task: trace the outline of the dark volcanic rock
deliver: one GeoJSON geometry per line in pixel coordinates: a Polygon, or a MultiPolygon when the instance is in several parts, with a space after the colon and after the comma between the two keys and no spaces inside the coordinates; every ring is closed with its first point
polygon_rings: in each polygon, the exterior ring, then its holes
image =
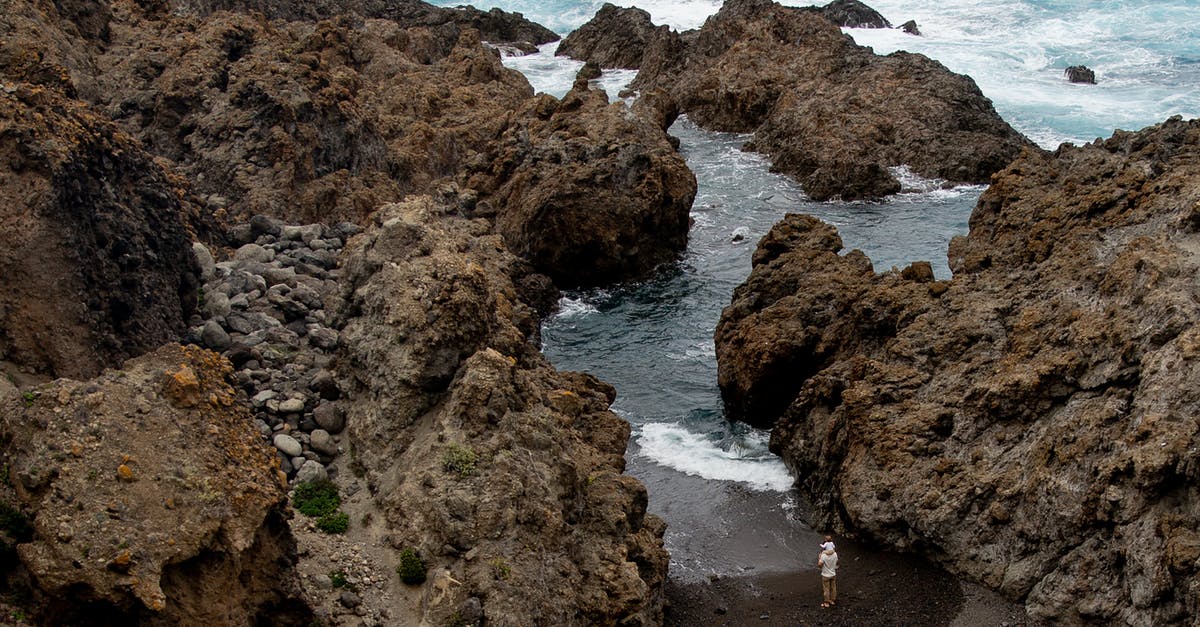
{"type": "Polygon", "coordinates": [[[85,377],[182,336],[186,320],[196,305],[199,268],[192,251],[189,223],[197,216],[181,185],[128,136],[94,110],[62,96],[58,91],[24,83],[5,83],[0,92],[0,200],[0,219],[5,225],[0,240],[0,357],[41,373],[57,376],[85,377]]]}
{"type": "Polygon", "coordinates": [[[786,8],[766,0],[731,0],[694,35],[661,38],[647,53],[634,86],[643,89],[663,86],[679,103],[680,110],[702,126],[719,130],[756,133],[748,148],[770,154],[775,169],[796,177],[813,199],[878,197],[899,190],[899,183],[887,168],[908,164],[918,175],[958,182],[981,183],[1032,144],[1003,121],[970,78],[955,74],[924,56],[900,52],[882,58],[857,45],[837,27],[810,10],[786,8]]]}
{"type": "Polygon", "coordinates": [[[1191,295],[1200,260],[1200,122],[1175,119],[1137,133],[1118,132],[1109,140],[1080,147],[1064,146],[1052,155],[1031,151],[996,175],[971,216],[969,236],[954,239],[948,252],[953,281],[934,281],[924,266],[875,276],[861,252],[839,256],[836,231],[810,218],[791,216],[771,231],[756,253],[754,270],[723,314],[716,336],[721,380],[731,418],[774,424],[771,447],[785,459],[816,506],[818,524],[840,527],[895,548],[921,552],[961,574],[1023,601],[1032,616],[1055,624],[1110,623],[1141,625],[1189,624],[1200,609],[1200,394],[1193,382],[1200,370],[1200,306],[1191,295]]]}
{"type": "Polygon", "coordinates": [[[1088,67],[1080,65],[1081,66],[1070,66],[1063,72],[1070,83],[1075,83],[1096,84],[1095,72],[1088,67]]]}
{"type": "Polygon", "coordinates": [[[103,624],[190,625],[308,624],[313,616],[299,596],[294,540],[288,530],[284,482],[272,453],[265,449],[225,378],[232,372],[228,363],[212,352],[174,345],[137,358],[90,381],[59,380],[33,391],[27,399],[15,396],[0,401],[0,439],[8,479],[0,488],[7,534],[17,511],[29,526],[15,542],[17,565],[5,574],[23,573],[36,611],[35,624],[99,625],[103,624]]]}
{"type": "Polygon", "coordinates": [[[892,24],[874,9],[857,0],[834,0],[820,9],[820,13],[830,21],[839,26],[855,28],[890,28],[892,24]]]}
{"type": "Polygon", "coordinates": [[[273,20],[302,21],[318,21],[346,14],[354,14],[363,18],[387,19],[404,28],[415,27],[437,28],[449,26],[451,40],[458,37],[460,29],[474,29],[479,31],[483,39],[496,44],[528,42],[537,45],[557,41],[558,35],[546,28],[524,18],[522,14],[505,12],[497,8],[485,11],[467,5],[451,8],[435,6],[419,0],[164,0],[174,14],[207,17],[218,11],[258,12],[273,20]]]}
{"type": "Polygon", "coordinates": [[[490,168],[471,177],[465,184],[484,192],[497,211],[496,226],[510,247],[562,287],[593,285],[642,276],[661,263],[674,259],[686,246],[690,208],[696,192],[695,178],[661,126],[666,113],[652,107],[631,109],[622,103],[609,104],[603,91],[588,89],[586,81],[580,81],[560,102],[546,94],[527,103],[515,116],[516,122],[500,140],[490,168]]]}
{"type": "Polygon", "coordinates": [[[345,278],[336,310],[344,341],[341,374],[352,399],[347,431],[358,465],[396,549],[415,548],[429,566],[430,578],[445,585],[444,593],[430,588],[411,619],[445,625],[473,597],[494,624],[661,624],[667,556],[662,546],[663,521],[645,512],[647,495],[641,482],[622,474],[629,425],[608,409],[616,391],[590,376],[556,372],[527,339],[541,320],[522,298],[519,284],[528,283],[531,268],[508,251],[486,221],[461,219],[425,197],[380,209],[376,226],[351,241],[343,255],[345,278]]]}
{"type": "Polygon", "coordinates": [[[655,39],[666,35],[670,29],[665,26],[655,27],[648,12],[635,7],[620,8],[606,2],[592,19],[568,35],[559,45],[555,54],[587,62],[594,62],[605,68],[619,68],[638,69],[647,48],[655,39]]]}
{"type": "Polygon", "coordinates": [[[900,28],[906,33],[916,36],[921,36],[917,23],[913,20],[909,20],[901,25],[900,28]]]}

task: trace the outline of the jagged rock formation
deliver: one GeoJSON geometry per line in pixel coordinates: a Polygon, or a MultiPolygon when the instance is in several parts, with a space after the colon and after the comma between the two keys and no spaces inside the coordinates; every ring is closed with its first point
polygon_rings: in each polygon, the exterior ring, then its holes
{"type": "Polygon", "coordinates": [[[495,44],[527,44],[539,45],[559,40],[559,36],[551,30],[524,18],[522,14],[505,12],[495,7],[486,12],[468,5],[451,8],[435,6],[419,0],[259,0],[159,0],[164,8],[168,8],[173,14],[207,17],[220,10],[243,13],[258,12],[273,20],[298,21],[319,21],[347,14],[354,14],[363,18],[388,20],[403,28],[422,27],[442,30],[439,37],[453,42],[458,37],[462,29],[476,29],[483,40],[495,44]]]}
{"type": "Polygon", "coordinates": [[[343,255],[345,275],[336,308],[344,349],[338,371],[353,402],[348,430],[357,473],[364,478],[377,509],[375,534],[387,536],[395,550],[414,549],[428,565],[433,583],[423,589],[413,615],[438,625],[457,615],[485,616],[488,624],[658,624],[662,615],[662,584],[668,562],[660,540],[664,523],[646,513],[646,488],[622,472],[629,425],[607,410],[615,391],[588,375],[555,372],[528,339],[536,334],[539,304],[554,301],[549,282],[508,251],[486,221],[455,218],[453,208],[420,198],[380,209],[374,227],[351,241],[343,255]]]}
{"type": "Polygon", "coordinates": [[[4,562],[7,577],[27,576],[33,609],[44,624],[151,624],[306,625],[312,616],[297,594],[294,541],[287,529],[283,477],[270,452],[261,443],[225,378],[232,372],[228,362],[213,353],[193,347],[169,346],[131,361],[90,381],[59,380],[22,395],[0,399],[0,437],[6,481],[1,487],[5,541],[16,544],[16,564],[4,562]]]}
{"type": "Polygon", "coordinates": [[[1065,77],[1072,83],[1096,84],[1095,72],[1086,66],[1079,65],[1067,67],[1064,73],[1065,77]]]}
{"type": "Polygon", "coordinates": [[[865,256],[855,250],[841,257],[837,231],[810,218],[791,215],[765,238],[754,256],[754,270],[724,313],[716,335],[721,382],[731,417],[774,425],[772,441],[816,504],[818,519],[897,548],[922,552],[957,572],[1023,601],[1032,616],[1057,623],[1186,624],[1200,613],[1200,426],[1200,394],[1193,382],[1200,367],[1200,307],[1190,294],[1200,263],[1200,121],[1174,120],[1081,147],[1065,146],[1052,155],[1030,151],[996,176],[972,215],[969,234],[950,243],[951,281],[935,281],[927,263],[876,276],[865,256]]]}
{"type": "Polygon", "coordinates": [[[24,82],[0,82],[0,221],[5,225],[0,238],[0,356],[31,371],[52,376],[89,377],[110,366],[179,338],[196,303],[199,269],[192,254],[190,229],[200,222],[186,188],[118,127],[94,110],[61,95],[60,91],[24,82]]]}
{"type": "Polygon", "coordinates": [[[592,19],[569,34],[559,45],[555,54],[587,62],[595,62],[603,68],[619,68],[636,69],[640,67],[643,55],[650,44],[670,31],[669,27],[653,25],[649,12],[636,7],[620,8],[606,2],[592,19]]]}
{"type": "Polygon", "coordinates": [[[514,116],[514,123],[494,145],[487,170],[471,173],[461,183],[486,195],[492,208],[477,207],[477,214],[495,211],[496,227],[511,249],[563,287],[598,285],[646,274],[655,267],[676,257],[686,247],[690,210],[696,191],[696,180],[664,130],[662,112],[609,102],[603,90],[590,90],[584,78],[560,101],[545,94],[526,103],[514,116]]]}
{"type": "Polygon", "coordinates": [[[965,183],[982,183],[1031,144],[1001,119],[970,78],[949,72],[944,66],[921,55],[899,52],[881,57],[857,45],[836,26],[813,11],[783,7],[767,0],[731,0],[695,34],[662,36],[647,50],[634,86],[640,89],[664,88],[678,101],[680,110],[702,126],[718,130],[756,133],[748,148],[770,155],[773,169],[795,176],[812,199],[876,197],[899,191],[899,182],[887,168],[906,164],[921,176],[965,183]]]}
{"type": "Polygon", "coordinates": [[[844,27],[859,28],[891,28],[891,23],[874,9],[857,0],[835,0],[819,9],[820,14],[836,25],[844,27]]]}

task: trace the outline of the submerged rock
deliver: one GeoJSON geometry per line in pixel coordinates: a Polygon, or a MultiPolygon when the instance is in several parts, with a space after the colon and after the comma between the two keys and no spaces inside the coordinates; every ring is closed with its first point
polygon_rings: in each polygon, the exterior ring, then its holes
{"type": "Polygon", "coordinates": [[[1200,426],[1200,392],[1192,382],[1200,371],[1200,306],[1190,295],[1200,264],[1196,252],[1200,236],[1200,121],[1174,120],[1081,147],[1065,146],[1052,155],[1031,151],[996,175],[971,216],[969,234],[950,243],[951,281],[932,280],[925,266],[876,275],[860,251],[839,255],[841,244],[834,228],[807,217],[789,216],[765,237],[754,256],[754,271],[724,312],[716,334],[719,374],[729,417],[773,426],[771,442],[815,503],[818,523],[847,529],[884,545],[928,555],[953,571],[1024,602],[1032,617],[1055,623],[1187,624],[1200,610],[1200,509],[1200,426]]]}
{"type": "Polygon", "coordinates": [[[678,101],[680,110],[702,126],[716,130],[756,133],[747,147],[770,155],[773,169],[796,177],[812,199],[877,197],[899,191],[899,183],[888,168],[905,164],[922,176],[964,183],[983,183],[1025,149],[1037,149],[1001,119],[973,81],[921,55],[899,52],[882,57],[856,44],[837,27],[813,11],[784,7],[766,0],[731,0],[695,34],[660,38],[646,54],[634,86],[643,89],[663,87],[678,101]]]}

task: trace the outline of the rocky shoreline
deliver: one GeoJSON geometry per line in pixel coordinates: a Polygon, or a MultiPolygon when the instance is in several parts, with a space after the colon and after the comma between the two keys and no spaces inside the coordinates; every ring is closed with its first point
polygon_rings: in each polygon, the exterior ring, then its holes
{"type": "MultiPolygon", "coordinates": [[[[806,11],[759,0],[732,0],[697,33],[671,33],[635,10],[601,9],[579,54],[639,68],[637,103],[612,102],[582,74],[562,100],[534,92],[522,75],[501,65],[495,46],[529,49],[556,36],[517,15],[398,2],[219,2],[204,0],[10,0],[0,19],[0,243],[0,577],[4,611],[31,624],[652,625],[702,620],[705,610],[743,622],[767,600],[769,620],[825,621],[787,594],[807,572],[679,586],[668,582],[663,521],[648,512],[646,487],[623,472],[630,425],[609,410],[617,391],[588,374],[557,371],[538,350],[540,327],[563,289],[643,278],[684,250],[696,181],[666,130],[681,112],[710,127],[757,132],[754,144],[816,198],[874,198],[899,188],[891,169],[906,163],[925,176],[993,184],[950,254],[955,280],[935,281],[927,264],[877,276],[862,253],[840,254],[836,231],[809,218],[789,217],[759,244],[753,273],[724,316],[716,340],[729,416],[776,424],[772,444],[803,480],[821,522],[882,545],[913,552],[1019,600],[1036,619],[1178,622],[1197,611],[1196,446],[1190,390],[1193,264],[1197,125],[1179,120],[1083,148],[1043,154],[1001,120],[972,82],[919,55],[874,56],[842,35],[832,20],[875,21],[852,2],[806,11]]],[[[965,598],[946,574],[900,559],[913,575],[894,586],[870,585],[842,620],[954,619],[965,598]],[[944,592],[886,611],[884,599],[934,578],[944,592]]]]}

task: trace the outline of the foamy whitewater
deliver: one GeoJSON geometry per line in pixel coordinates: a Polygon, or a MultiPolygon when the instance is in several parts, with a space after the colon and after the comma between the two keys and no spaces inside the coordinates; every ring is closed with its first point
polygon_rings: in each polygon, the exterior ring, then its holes
{"type": "MultiPolygon", "coordinates": [[[[940,277],[949,277],[944,252],[951,236],[966,233],[968,217],[983,187],[967,186],[947,189],[897,168],[905,192],[881,202],[810,202],[792,180],[769,173],[764,157],[739,150],[749,136],[702,131],[683,118],[671,129],[699,182],[689,247],[681,261],[644,282],[566,296],[557,315],[545,324],[543,350],[559,369],[589,371],[614,385],[619,393],[613,409],[633,425],[628,470],[649,486],[651,510],[668,520],[667,546],[671,550],[673,577],[789,569],[810,559],[812,533],[794,520],[791,479],[781,461],[767,451],[767,433],[723,420],[712,337],[721,309],[750,271],[750,256],[758,239],[787,212],[809,213],[837,226],[847,249],[862,248],[880,271],[927,259],[940,277]],[[734,538],[769,539],[767,544],[735,542],[734,538]]],[[[883,55],[900,49],[922,53],[972,77],[1009,123],[1045,148],[1110,136],[1115,129],[1137,130],[1175,115],[1200,116],[1200,19],[1195,2],[1031,1],[949,0],[938,4],[905,0],[867,0],[895,25],[914,19],[923,35],[917,38],[897,30],[845,29],[857,42],[883,55]],[[1083,64],[1096,71],[1098,85],[1072,85],[1062,77],[1065,67],[1083,64]]],[[[502,1],[480,7],[516,11],[564,35],[593,17],[604,1],[502,1]]],[[[524,73],[536,90],[561,97],[569,88],[581,63],[553,56],[555,42],[534,55],[505,58],[505,64],[524,73]]],[[[722,3],[708,0],[651,0],[613,3],[647,9],[655,22],[679,29],[698,28],[722,3]]],[[[614,98],[637,72],[609,71],[597,82],[614,98]]],[[[434,2],[446,6],[462,4],[457,0],[434,2]]]]}

